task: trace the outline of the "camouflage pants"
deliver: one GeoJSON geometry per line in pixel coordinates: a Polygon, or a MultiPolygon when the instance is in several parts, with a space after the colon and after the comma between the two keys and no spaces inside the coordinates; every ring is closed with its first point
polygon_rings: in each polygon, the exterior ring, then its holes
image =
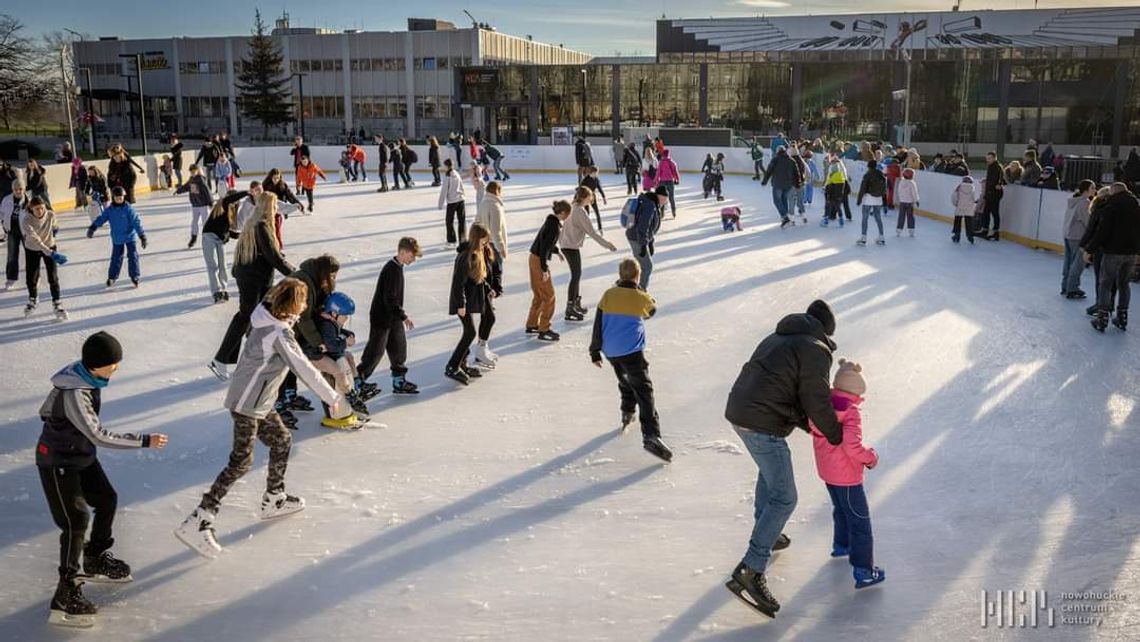
{"type": "Polygon", "coordinates": [[[266,491],[277,492],[284,489],[284,481],[292,439],[290,430],[284,425],[277,413],[271,411],[265,419],[258,419],[235,413],[231,413],[234,422],[233,445],[228,464],[218,476],[210,488],[203,496],[200,506],[213,513],[217,512],[222,500],[234,483],[251,469],[253,460],[253,450],[255,437],[270,449],[266,491]]]}

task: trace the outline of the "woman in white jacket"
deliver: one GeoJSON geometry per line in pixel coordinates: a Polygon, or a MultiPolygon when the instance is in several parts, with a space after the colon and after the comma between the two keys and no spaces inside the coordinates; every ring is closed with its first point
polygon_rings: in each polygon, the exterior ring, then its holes
{"type": "Polygon", "coordinates": [[[977,203],[977,196],[973,178],[969,175],[962,177],[962,181],[955,189],[951,196],[952,204],[955,208],[952,238],[953,243],[959,243],[961,226],[964,225],[968,240],[972,245],[974,241],[973,219],[977,203]]]}
{"type": "Polygon", "coordinates": [[[440,210],[446,208],[446,241],[448,249],[455,249],[457,242],[463,242],[466,238],[465,201],[465,197],[462,177],[453,167],[451,160],[444,160],[445,174],[442,179],[438,206],[440,210]],[[455,228],[456,218],[458,218],[458,235],[455,228]]]}
{"type": "Polygon", "coordinates": [[[919,190],[915,178],[916,174],[914,170],[908,167],[902,171],[902,175],[896,182],[894,194],[895,201],[898,205],[898,217],[896,232],[896,236],[901,236],[905,223],[911,237],[915,236],[915,227],[914,208],[919,201],[919,190]]]}
{"type": "Polygon", "coordinates": [[[563,224],[558,245],[569,267],[571,275],[568,290],[565,318],[568,321],[583,321],[588,310],[581,305],[579,289],[581,274],[581,250],[587,236],[612,252],[618,249],[596,231],[591,221],[588,209],[594,201],[594,193],[587,187],[581,186],[576,189],[570,215],[563,224]]]}
{"type": "MultiPolygon", "coordinates": [[[[478,225],[489,231],[490,242],[498,272],[502,273],[503,263],[508,255],[508,234],[504,207],[501,195],[502,187],[501,183],[493,181],[486,185],[484,194],[478,202],[476,216],[473,225],[478,225]]],[[[476,353],[476,359],[479,363],[494,365],[498,359],[498,355],[491,350],[488,343],[491,329],[490,324],[479,323],[476,353]]],[[[493,297],[488,297],[483,306],[493,313],[493,297]]],[[[481,181],[481,177],[476,176],[477,186],[481,181]]]]}

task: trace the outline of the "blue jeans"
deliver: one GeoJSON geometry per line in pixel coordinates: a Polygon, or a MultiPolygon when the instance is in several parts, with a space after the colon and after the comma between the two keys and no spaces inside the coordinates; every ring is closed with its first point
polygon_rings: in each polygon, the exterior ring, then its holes
{"type": "Polygon", "coordinates": [[[736,428],[736,432],[758,466],[758,472],[755,496],[755,523],[743,561],[754,572],[764,572],[771,555],[771,550],[795,508],[798,500],[790,451],[785,439],[769,434],[736,428]]]}
{"type": "Polygon", "coordinates": [[[648,290],[648,284],[653,268],[653,264],[652,257],[647,250],[644,257],[640,256],[641,251],[643,246],[637,242],[631,240],[629,243],[634,257],[640,266],[641,270],[639,285],[644,290],[648,290]]]}
{"type": "Polygon", "coordinates": [[[849,561],[854,568],[873,569],[873,537],[868,505],[863,485],[849,486],[837,486],[826,484],[833,506],[833,546],[845,548],[849,551],[849,561]]]}
{"type": "Polygon", "coordinates": [[[781,189],[773,186],[772,191],[774,204],[782,220],[787,219],[789,214],[789,196],[793,189],[781,189]]]}
{"type": "Polygon", "coordinates": [[[497,180],[509,179],[509,173],[502,169],[501,164],[503,159],[504,158],[500,157],[493,160],[493,167],[497,180]]]}
{"type": "Polygon", "coordinates": [[[136,247],[136,243],[132,241],[124,244],[113,244],[112,251],[111,260],[108,272],[108,278],[112,280],[118,279],[121,272],[124,249],[126,253],[128,265],[128,273],[131,278],[136,279],[141,276],[139,261],[139,255],[136,247]]]}
{"type": "Polygon", "coordinates": [[[1085,265],[1082,251],[1079,246],[1079,240],[1064,239],[1064,262],[1062,278],[1062,291],[1066,294],[1080,289],[1080,278],[1083,272],[1085,265]]]}
{"type": "Polygon", "coordinates": [[[862,225],[861,232],[863,236],[867,236],[869,217],[873,216],[877,224],[879,236],[883,236],[884,230],[882,220],[882,205],[862,205],[862,225]]]}
{"type": "Polygon", "coordinates": [[[668,190],[668,198],[671,209],[672,216],[675,217],[676,212],[675,197],[675,182],[671,181],[663,181],[659,184],[668,190]]]}
{"type": "Polygon", "coordinates": [[[792,190],[791,196],[794,205],[801,215],[805,214],[805,188],[803,185],[792,190]]]}
{"type": "Polygon", "coordinates": [[[809,178],[804,188],[804,200],[807,204],[811,204],[813,202],[814,186],[812,182],[810,182],[814,179],[809,178]]]}

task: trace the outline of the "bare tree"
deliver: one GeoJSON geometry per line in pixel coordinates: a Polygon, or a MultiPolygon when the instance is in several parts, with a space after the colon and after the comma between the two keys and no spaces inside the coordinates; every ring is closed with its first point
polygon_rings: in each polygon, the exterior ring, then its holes
{"type": "Polygon", "coordinates": [[[6,128],[10,128],[13,116],[30,102],[36,100],[37,77],[33,70],[35,59],[34,48],[30,40],[22,33],[23,25],[10,15],[0,13],[0,120],[6,128]]]}

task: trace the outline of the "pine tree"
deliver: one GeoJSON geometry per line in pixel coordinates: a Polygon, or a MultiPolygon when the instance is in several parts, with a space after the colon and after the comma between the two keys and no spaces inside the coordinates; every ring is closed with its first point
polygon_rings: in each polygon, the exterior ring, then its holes
{"type": "Polygon", "coordinates": [[[271,37],[266,34],[266,28],[259,11],[255,9],[255,21],[253,34],[248,43],[248,51],[242,62],[236,85],[243,115],[260,121],[263,125],[263,135],[267,136],[270,127],[291,122],[291,102],[290,77],[285,75],[283,64],[283,55],[271,37]]]}

